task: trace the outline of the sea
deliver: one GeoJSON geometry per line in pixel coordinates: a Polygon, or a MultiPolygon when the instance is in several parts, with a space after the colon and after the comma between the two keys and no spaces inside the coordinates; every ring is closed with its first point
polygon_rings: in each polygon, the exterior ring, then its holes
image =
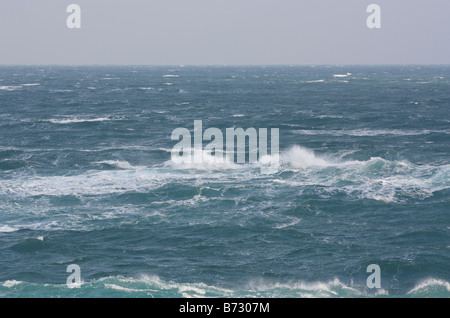
{"type": "Polygon", "coordinates": [[[328,65],[320,66],[20,66],[0,66],[0,297],[243,297],[247,298],[366,297],[450,297],[450,66],[382,66],[328,65]],[[174,161],[172,149],[181,139],[171,137],[177,127],[194,134],[194,121],[201,121],[203,131],[211,127],[224,133],[230,128],[279,130],[279,152],[267,156],[277,156],[279,164],[275,172],[261,173],[262,161],[226,164],[206,162],[187,164],[174,161]]]}

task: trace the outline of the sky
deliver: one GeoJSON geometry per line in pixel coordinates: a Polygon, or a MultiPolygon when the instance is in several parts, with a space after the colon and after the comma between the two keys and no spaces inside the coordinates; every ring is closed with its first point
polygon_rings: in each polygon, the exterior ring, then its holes
{"type": "Polygon", "coordinates": [[[285,0],[68,0],[0,0],[0,64],[63,64],[76,65],[109,64],[162,65],[252,65],[357,64],[450,64],[450,0],[285,0]],[[69,29],[66,24],[67,6],[74,3],[81,7],[81,29],[69,29]],[[366,11],[368,5],[374,3],[381,7],[381,29],[369,29],[365,23],[369,15],[366,11]]]}

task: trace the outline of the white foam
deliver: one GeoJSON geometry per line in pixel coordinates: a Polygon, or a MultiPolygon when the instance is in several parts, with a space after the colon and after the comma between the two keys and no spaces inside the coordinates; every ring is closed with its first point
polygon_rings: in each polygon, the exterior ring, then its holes
{"type": "Polygon", "coordinates": [[[17,90],[22,88],[22,86],[20,85],[14,85],[16,86],[12,85],[14,86],[0,86],[0,90],[11,91],[17,90]]]}
{"type": "MultiPolygon", "coordinates": [[[[215,168],[212,164],[207,164],[203,167],[198,167],[199,175],[193,175],[191,171],[181,171],[186,166],[174,164],[173,169],[168,161],[167,165],[161,165],[157,167],[132,170],[125,169],[121,170],[90,170],[78,175],[46,176],[47,177],[37,176],[34,177],[26,176],[9,180],[5,180],[0,183],[0,195],[16,196],[21,197],[38,196],[42,195],[47,196],[65,196],[104,195],[117,194],[131,192],[148,192],[173,182],[192,182],[192,178],[197,178],[200,184],[209,180],[217,180],[224,177],[225,172],[225,168],[218,164],[215,168]],[[220,169],[222,172],[211,172],[216,169],[220,169]]],[[[241,168],[246,168],[241,165],[237,165],[241,168]]]]}
{"type": "MultiPolygon", "coordinates": [[[[126,293],[144,293],[150,296],[178,295],[186,298],[209,297],[228,297],[245,298],[264,297],[268,298],[273,297],[277,298],[282,297],[324,298],[345,297],[384,297],[389,296],[389,290],[379,289],[375,291],[370,291],[364,286],[355,287],[352,282],[348,285],[343,283],[338,279],[308,282],[301,281],[279,282],[268,281],[263,279],[254,279],[246,283],[240,284],[239,288],[229,289],[199,282],[191,283],[168,281],[163,280],[156,276],[143,275],[137,278],[133,278],[121,276],[110,276],[74,285],[90,290],[110,289],[126,293]]],[[[405,295],[411,297],[446,297],[450,291],[450,283],[444,280],[431,278],[423,281],[418,284],[405,295]]],[[[37,288],[50,287],[58,294],[67,289],[66,284],[36,284],[13,280],[2,282],[1,287],[9,288],[24,284],[20,287],[24,292],[30,285],[37,288]]],[[[9,291],[3,289],[4,293],[9,291]]],[[[37,289],[33,288],[32,293],[37,289]]]]}
{"type": "Polygon", "coordinates": [[[243,114],[236,114],[232,115],[232,117],[237,118],[241,117],[245,117],[245,115],[243,114]]]}
{"type": "Polygon", "coordinates": [[[205,295],[206,293],[205,289],[200,288],[192,285],[184,285],[180,286],[179,285],[178,290],[179,292],[186,295],[186,292],[193,292],[201,295],[205,295]]]}
{"type": "Polygon", "coordinates": [[[22,283],[21,281],[12,280],[8,280],[3,283],[3,287],[10,288],[14,286],[18,285],[22,283]]]}
{"type": "Polygon", "coordinates": [[[322,83],[326,81],[322,79],[318,80],[313,80],[307,81],[304,83],[322,83]]]}
{"type": "Polygon", "coordinates": [[[144,166],[134,166],[130,164],[130,163],[126,161],[114,160],[106,160],[102,161],[99,161],[94,163],[101,164],[106,164],[117,167],[117,168],[129,170],[135,170],[147,168],[144,166]]]}
{"type": "MultiPolygon", "coordinates": [[[[198,295],[204,296],[208,292],[221,293],[224,297],[226,294],[230,294],[234,291],[228,289],[212,286],[202,283],[178,283],[169,281],[165,281],[161,280],[158,276],[153,275],[153,276],[142,275],[138,280],[143,281],[152,286],[155,285],[157,288],[165,290],[176,290],[184,296],[182,297],[192,297],[198,295]],[[191,294],[194,293],[194,295],[191,294]]],[[[131,281],[135,281],[133,278],[131,281]]]]}
{"type": "MultiPolygon", "coordinates": [[[[213,157],[209,151],[201,149],[202,157],[202,163],[194,163],[192,159],[191,162],[176,162],[171,159],[165,162],[163,166],[175,169],[190,170],[211,171],[220,170],[241,169],[246,168],[242,165],[231,162],[228,162],[226,156],[223,156],[223,152],[217,150],[215,155],[213,157]]],[[[193,159],[194,149],[190,149],[193,159]]]]}
{"type": "Polygon", "coordinates": [[[38,83],[31,83],[27,84],[20,84],[23,86],[39,86],[42,84],[38,83]]]}
{"type": "Polygon", "coordinates": [[[435,132],[440,133],[444,133],[447,131],[437,130],[411,130],[389,129],[352,129],[348,130],[296,130],[295,132],[305,135],[320,135],[343,136],[373,136],[386,135],[405,136],[409,136],[429,134],[435,132]]]}
{"type": "Polygon", "coordinates": [[[19,180],[6,180],[0,184],[0,193],[10,195],[24,196],[47,195],[59,196],[70,195],[98,195],[116,193],[121,193],[129,191],[147,191],[155,188],[162,183],[169,182],[171,178],[176,178],[175,174],[166,178],[162,176],[158,176],[145,169],[140,172],[131,170],[95,171],[89,171],[83,174],[71,176],[57,176],[26,178],[19,180]]]}
{"type": "MultiPolygon", "coordinates": [[[[450,165],[437,166],[425,165],[418,165],[405,161],[392,161],[377,157],[362,161],[356,160],[342,160],[342,153],[330,155],[318,155],[309,149],[297,146],[281,151],[279,171],[269,176],[270,180],[262,185],[272,188],[274,183],[283,186],[297,187],[301,189],[307,186],[320,186],[320,190],[323,195],[334,195],[338,192],[357,198],[366,198],[386,202],[393,202],[410,198],[423,199],[432,196],[436,192],[450,187],[450,165]],[[279,174],[286,171],[293,172],[287,179],[279,174]]],[[[203,163],[179,163],[169,160],[161,164],[148,168],[141,166],[133,166],[128,161],[114,160],[107,160],[96,162],[112,165],[122,170],[90,170],[78,175],[45,176],[31,176],[25,175],[0,182],[0,195],[24,197],[39,195],[50,196],[73,195],[77,196],[90,195],[101,195],[131,192],[147,192],[174,182],[191,184],[193,179],[198,187],[212,181],[233,184],[237,187],[242,185],[241,182],[263,178],[259,168],[266,163],[262,157],[259,162],[251,164],[223,163],[207,151],[203,151],[203,163]]],[[[200,194],[179,203],[186,205],[196,205],[207,200],[200,194]]],[[[172,149],[159,149],[170,153],[172,149]]],[[[270,163],[273,156],[266,156],[270,163]]],[[[2,230],[10,230],[4,226],[2,230]]]]}
{"type": "Polygon", "coordinates": [[[333,77],[338,78],[344,78],[348,76],[348,74],[334,74],[333,77]]]}
{"type": "Polygon", "coordinates": [[[300,222],[301,222],[301,219],[297,218],[292,218],[291,222],[284,223],[279,225],[275,226],[276,229],[282,229],[290,227],[296,225],[300,222]]]}
{"type": "Polygon", "coordinates": [[[287,151],[281,154],[281,163],[287,163],[293,167],[296,168],[319,167],[326,167],[334,164],[333,163],[315,155],[313,151],[296,145],[291,148],[287,151]]]}
{"type": "Polygon", "coordinates": [[[364,296],[365,293],[342,283],[337,279],[327,282],[310,282],[274,283],[268,283],[260,280],[249,282],[246,293],[253,291],[268,293],[277,295],[285,290],[287,294],[292,295],[293,292],[307,298],[314,297],[312,298],[321,297],[340,297],[340,290],[345,290],[354,296],[364,296]]]}
{"type": "Polygon", "coordinates": [[[313,118],[325,119],[323,118],[337,119],[341,119],[345,118],[343,116],[335,115],[320,115],[313,118]]]}
{"type": "Polygon", "coordinates": [[[113,120],[113,119],[106,117],[102,117],[98,118],[82,118],[62,119],[52,119],[44,120],[55,124],[69,124],[74,123],[93,122],[97,122],[108,121],[113,120]]]}
{"type": "Polygon", "coordinates": [[[1,226],[0,227],[0,232],[5,233],[9,233],[17,231],[19,229],[10,226],[8,225],[3,225],[1,226]]]}
{"type": "Polygon", "coordinates": [[[116,284],[105,284],[105,288],[107,288],[121,291],[128,292],[145,292],[148,290],[139,289],[135,289],[123,287],[116,284]]]}
{"type": "Polygon", "coordinates": [[[365,161],[351,160],[343,160],[337,156],[331,157],[318,156],[310,150],[297,146],[281,153],[281,171],[295,171],[295,175],[287,180],[277,179],[272,181],[297,187],[315,185],[320,185],[325,193],[332,195],[338,192],[343,192],[350,196],[372,199],[385,202],[393,202],[409,198],[413,198],[422,200],[433,195],[437,191],[449,188],[450,165],[437,166],[425,165],[416,165],[406,161],[391,161],[376,157],[365,161]]]}
{"type": "Polygon", "coordinates": [[[167,74],[168,75],[163,75],[163,78],[179,78],[180,76],[179,75],[167,74]]]}
{"type": "Polygon", "coordinates": [[[60,93],[73,92],[73,90],[69,89],[51,89],[50,92],[53,93],[60,93]]]}

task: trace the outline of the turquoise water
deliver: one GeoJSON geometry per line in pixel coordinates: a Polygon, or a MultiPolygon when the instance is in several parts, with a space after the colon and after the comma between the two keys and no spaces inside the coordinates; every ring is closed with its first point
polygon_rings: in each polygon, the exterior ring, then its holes
{"type": "Polygon", "coordinates": [[[137,67],[90,67],[13,66],[0,69],[0,297],[442,297],[450,297],[450,67],[401,66],[233,67],[137,67]],[[261,174],[259,164],[222,165],[205,163],[186,166],[172,161],[170,151],[177,142],[171,140],[172,131],[179,126],[193,131],[194,120],[203,120],[203,128],[280,128],[280,168],[273,174],[261,174]],[[381,269],[381,289],[368,289],[366,267],[377,263],[381,269]],[[71,264],[80,265],[82,283],[79,288],[68,288],[66,267],[71,264]]]}

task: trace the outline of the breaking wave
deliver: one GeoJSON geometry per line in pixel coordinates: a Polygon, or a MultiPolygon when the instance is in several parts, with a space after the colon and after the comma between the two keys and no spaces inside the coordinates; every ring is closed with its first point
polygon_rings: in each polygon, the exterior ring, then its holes
{"type": "Polygon", "coordinates": [[[95,163],[120,169],[118,170],[90,170],[78,175],[46,176],[35,177],[28,175],[9,180],[4,180],[0,185],[0,195],[30,196],[43,195],[57,196],[74,195],[103,195],[115,193],[138,192],[148,192],[171,183],[191,183],[193,178],[198,186],[211,182],[222,183],[264,180],[263,187],[271,187],[275,184],[302,189],[306,187],[318,187],[325,193],[342,192],[351,197],[372,199],[387,202],[394,202],[410,198],[423,199],[432,196],[435,192],[450,188],[450,164],[438,166],[426,165],[419,165],[406,161],[391,161],[376,156],[365,161],[353,160],[345,160],[333,155],[317,155],[311,149],[295,146],[279,154],[279,170],[269,176],[260,174],[260,168],[270,163],[274,156],[270,156],[252,164],[223,163],[222,158],[203,151],[203,163],[181,163],[171,160],[150,167],[134,166],[125,161],[104,160],[95,163]],[[292,173],[286,176],[284,172],[292,173]]]}
{"type": "MultiPolygon", "coordinates": [[[[144,275],[138,278],[118,276],[107,277],[96,280],[82,282],[78,288],[69,288],[64,284],[41,284],[10,280],[0,283],[0,296],[6,297],[126,297],[175,298],[202,298],[206,297],[235,298],[352,298],[385,297],[390,294],[382,288],[374,292],[365,288],[349,286],[336,279],[328,282],[318,282],[270,283],[259,281],[253,281],[246,283],[243,287],[234,289],[215,286],[202,283],[182,283],[163,280],[157,276],[150,276],[144,275]]],[[[449,282],[436,279],[429,279],[424,283],[420,283],[405,295],[389,295],[395,297],[404,297],[411,298],[420,297],[441,298],[450,296],[449,282]]]]}

